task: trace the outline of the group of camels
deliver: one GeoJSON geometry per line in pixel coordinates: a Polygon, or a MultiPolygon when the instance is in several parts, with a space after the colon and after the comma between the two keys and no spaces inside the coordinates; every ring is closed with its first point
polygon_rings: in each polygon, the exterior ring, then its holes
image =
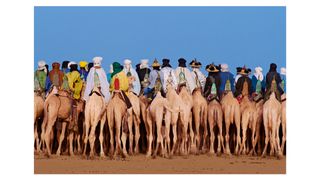
{"type": "Polygon", "coordinates": [[[54,88],[45,100],[35,92],[34,99],[34,135],[36,153],[44,153],[50,157],[53,151],[53,145],[56,140],[56,155],[60,155],[64,149],[71,157],[76,153],[92,157],[99,155],[104,158],[108,154],[112,160],[117,156],[126,157],[130,155],[137,154],[143,149],[147,157],[153,157],[160,156],[170,158],[174,155],[182,155],[206,153],[217,155],[226,154],[230,156],[244,154],[264,157],[268,154],[281,158],[285,152],[286,132],[286,101],[279,102],[273,91],[267,101],[262,100],[257,102],[251,100],[247,92],[243,92],[243,98],[240,104],[231,91],[225,92],[220,102],[215,99],[208,103],[204,97],[200,88],[195,89],[191,94],[184,85],[178,92],[168,83],[166,97],[162,97],[159,91],[151,103],[143,95],[138,96],[129,91],[128,96],[133,107],[128,109],[120,92],[113,92],[111,100],[106,104],[98,88],[94,88],[87,102],[77,101],[76,113],[72,113],[72,101],[68,93],[54,88]],[[59,130],[55,129],[58,121],[62,124],[59,130]],[[280,130],[283,138],[280,140],[280,130]],[[142,126],[144,133],[140,133],[142,126]],[[95,140],[99,136],[99,143],[95,140]]]}

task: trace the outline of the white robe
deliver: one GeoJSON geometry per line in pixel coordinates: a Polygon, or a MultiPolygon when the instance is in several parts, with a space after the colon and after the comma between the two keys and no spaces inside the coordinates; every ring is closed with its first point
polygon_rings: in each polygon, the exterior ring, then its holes
{"type": "MultiPolygon", "coordinates": [[[[195,80],[192,75],[189,69],[185,67],[177,67],[175,71],[175,74],[178,81],[179,81],[179,76],[180,72],[184,72],[187,83],[187,88],[189,89],[190,93],[192,93],[196,86],[196,84],[195,80]]],[[[179,85],[179,82],[178,83],[179,85]]]]}
{"type": "Polygon", "coordinates": [[[89,95],[93,89],[94,87],[94,72],[96,71],[98,75],[100,82],[101,89],[101,93],[102,93],[104,97],[105,103],[108,103],[110,99],[109,84],[107,80],[106,74],[103,68],[95,69],[97,68],[92,67],[89,72],[87,77],[86,88],[85,90],[83,99],[86,101],[89,99],[89,95]]]}
{"type": "Polygon", "coordinates": [[[124,69],[122,70],[126,73],[125,74],[129,73],[127,72],[130,71],[132,76],[133,76],[135,80],[132,85],[133,85],[133,89],[132,91],[137,95],[141,94],[140,93],[141,87],[139,78],[137,73],[135,69],[132,68],[132,66],[131,64],[129,69],[127,69],[124,65],[124,69]]]}
{"type": "Polygon", "coordinates": [[[202,90],[204,90],[205,85],[206,81],[206,76],[199,70],[201,69],[195,68],[194,68],[192,72],[191,71],[192,76],[195,81],[195,83],[197,83],[196,80],[196,76],[195,72],[197,73],[199,82],[200,82],[202,90]]]}
{"type": "Polygon", "coordinates": [[[172,77],[172,81],[174,89],[178,88],[177,87],[177,80],[175,74],[174,69],[173,69],[169,67],[163,67],[165,68],[161,68],[161,72],[162,72],[164,77],[163,88],[164,92],[167,92],[167,81],[169,77],[169,76],[171,72],[172,77]]]}

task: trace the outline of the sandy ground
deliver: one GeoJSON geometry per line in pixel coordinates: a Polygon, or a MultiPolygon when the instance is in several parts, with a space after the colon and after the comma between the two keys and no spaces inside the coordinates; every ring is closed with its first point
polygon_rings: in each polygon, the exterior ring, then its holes
{"type": "Polygon", "coordinates": [[[286,156],[279,160],[274,157],[268,157],[264,158],[245,156],[234,156],[230,157],[225,155],[219,157],[206,155],[190,155],[186,158],[181,156],[175,156],[171,159],[166,159],[158,156],[156,159],[146,159],[144,155],[140,153],[140,155],[131,156],[125,160],[118,158],[111,160],[108,158],[101,159],[97,157],[92,160],[83,158],[82,156],[78,156],[72,157],[68,156],[52,157],[49,159],[42,155],[35,155],[34,160],[34,174],[71,174],[75,173],[80,174],[86,174],[90,173],[101,174],[123,174],[127,173],[132,174],[163,174],[161,173],[170,174],[193,174],[197,173],[202,174],[230,174],[228,173],[237,174],[282,174],[286,173],[286,156]]]}

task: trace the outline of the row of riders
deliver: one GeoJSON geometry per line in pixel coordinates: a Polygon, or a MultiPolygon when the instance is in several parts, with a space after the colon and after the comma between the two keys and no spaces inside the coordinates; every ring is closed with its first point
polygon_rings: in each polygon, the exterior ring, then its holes
{"type": "Polygon", "coordinates": [[[35,138],[35,144],[37,152],[46,149],[47,155],[51,155],[54,133],[54,127],[58,129],[58,147],[56,154],[61,155],[61,147],[67,130],[70,155],[74,155],[74,144],[77,148],[77,152],[82,152],[85,156],[88,140],[90,147],[90,156],[94,157],[95,149],[96,128],[100,122],[99,140],[100,144],[100,156],[105,157],[105,136],[109,142],[109,154],[112,159],[115,154],[121,154],[126,157],[128,148],[130,154],[139,152],[140,126],[142,118],[146,130],[147,146],[147,157],[160,153],[163,156],[170,157],[175,153],[187,154],[192,153],[206,152],[209,145],[209,153],[213,154],[222,152],[231,155],[230,140],[235,141],[234,154],[256,154],[256,144],[258,144],[258,154],[261,149],[259,145],[262,140],[260,127],[264,127],[264,148],[261,156],[266,156],[268,144],[270,140],[270,154],[274,154],[280,157],[284,151],[286,131],[285,102],[285,68],[281,68],[281,74],[277,73],[277,64],[271,63],[269,72],[264,77],[261,67],[256,67],[251,78],[251,70],[245,67],[238,67],[236,77],[230,72],[227,64],[216,65],[212,64],[206,65],[207,77],[200,71],[201,63],[195,59],[190,62],[191,72],[187,67],[185,59],[180,58],[178,67],[173,70],[169,59],[163,59],[161,64],[155,59],[150,70],[148,64],[148,59],[143,59],[134,70],[129,59],[124,60],[124,66],[117,62],[110,64],[110,71],[107,75],[101,65],[102,57],[94,57],[92,64],[84,61],[79,62],[80,70],[75,62],[63,61],[61,71],[59,62],[52,63],[52,70],[48,73],[48,65],[43,61],[39,61],[34,77],[35,104],[34,108],[35,138]],[[79,131],[78,119],[80,114],[84,114],[83,135],[79,131]],[[40,138],[37,122],[43,116],[40,138]],[[279,129],[282,122],[282,141],[280,147],[279,129]],[[251,129],[251,139],[247,140],[247,129],[251,129]],[[217,148],[215,148],[215,133],[218,139],[217,148]],[[108,126],[109,133],[104,132],[104,125],[108,126]],[[230,131],[232,124],[235,130],[232,135],[230,131]],[[218,127],[218,133],[214,132],[215,127],[218,127]],[[129,148],[125,147],[129,139],[129,148]],[[114,148],[114,142],[116,146],[116,152],[114,148]]]}

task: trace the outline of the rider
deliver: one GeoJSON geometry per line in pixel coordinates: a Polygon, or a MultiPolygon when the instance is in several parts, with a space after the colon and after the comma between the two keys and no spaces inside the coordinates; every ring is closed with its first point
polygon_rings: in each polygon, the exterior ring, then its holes
{"type": "Polygon", "coordinates": [[[165,59],[162,60],[163,64],[162,62],[161,70],[160,70],[163,74],[164,79],[163,84],[163,89],[165,93],[167,92],[167,88],[166,88],[168,84],[171,84],[175,90],[177,88],[177,84],[178,82],[176,78],[174,70],[170,64],[170,60],[165,58],[165,59]]]}
{"type": "Polygon", "coordinates": [[[196,84],[196,88],[201,88],[203,92],[205,84],[206,80],[206,79],[205,75],[200,71],[201,64],[202,66],[201,62],[200,62],[195,59],[193,60],[189,63],[189,64],[192,69],[191,76],[192,74],[193,79],[194,79],[196,84]]]}
{"type": "Polygon", "coordinates": [[[113,68],[113,72],[111,75],[110,88],[110,92],[120,92],[123,99],[127,106],[127,108],[131,108],[132,106],[132,105],[128,97],[127,98],[127,94],[129,90],[129,80],[127,76],[120,63],[116,62],[115,62],[112,64],[113,68]]]}
{"type": "Polygon", "coordinates": [[[80,99],[81,91],[83,83],[82,79],[81,81],[81,76],[77,68],[78,68],[78,64],[72,61],[73,62],[70,62],[68,66],[70,70],[70,72],[66,74],[66,76],[68,80],[69,89],[71,92],[74,99],[78,100],[80,99]]]}
{"type": "Polygon", "coordinates": [[[219,91],[218,91],[220,87],[221,83],[221,79],[220,79],[218,67],[213,64],[215,63],[213,63],[206,66],[206,70],[208,73],[208,77],[206,78],[206,82],[204,90],[204,97],[209,101],[213,101],[211,100],[216,99],[218,102],[219,100],[219,91]]]}
{"type": "Polygon", "coordinates": [[[40,92],[38,93],[44,96],[45,90],[46,89],[45,85],[46,85],[47,72],[47,68],[44,66],[46,65],[45,61],[42,60],[38,62],[38,67],[34,74],[34,91],[40,92]]]}
{"type": "Polygon", "coordinates": [[[160,71],[160,65],[157,60],[158,59],[155,59],[152,65],[151,65],[153,69],[150,73],[149,79],[148,80],[150,83],[148,87],[144,90],[144,95],[147,96],[151,95],[152,97],[153,98],[159,90],[161,92],[164,97],[163,85],[164,81],[164,76],[162,71],[160,71]]]}
{"type": "Polygon", "coordinates": [[[221,98],[224,93],[224,92],[229,91],[235,92],[234,81],[234,76],[229,70],[228,64],[221,64],[221,72],[220,70],[219,75],[221,80],[221,84],[219,89],[220,97],[221,98]]]}
{"type": "Polygon", "coordinates": [[[281,101],[280,97],[284,92],[281,87],[280,85],[282,81],[280,75],[276,70],[277,66],[275,63],[272,63],[271,62],[269,71],[266,76],[266,93],[265,100],[269,99],[270,94],[274,91],[276,95],[276,98],[280,101],[281,101]],[[274,89],[271,88],[273,83],[274,83],[275,87],[274,89]]]}
{"type": "Polygon", "coordinates": [[[238,80],[235,87],[236,89],[234,94],[237,98],[239,102],[241,101],[242,97],[247,96],[248,94],[248,96],[252,94],[251,91],[251,84],[252,84],[251,80],[248,76],[248,69],[244,66],[241,70],[239,74],[241,75],[241,76],[238,80]],[[245,85],[246,83],[246,87],[245,85]]]}
{"type": "Polygon", "coordinates": [[[183,86],[187,86],[186,87],[189,92],[191,94],[196,86],[195,80],[193,79],[190,71],[187,67],[186,64],[186,60],[183,58],[181,58],[177,60],[179,62],[178,66],[175,71],[175,74],[178,81],[178,92],[179,92],[181,87],[183,86]]]}
{"type": "Polygon", "coordinates": [[[148,59],[141,59],[140,63],[136,65],[136,69],[139,79],[141,86],[141,93],[143,93],[145,89],[149,86],[150,82],[149,81],[150,72],[151,72],[150,68],[148,66],[148,59]]]}
{"type": "Polygon", "coordinates": [[[97,87],[104,98],[106,104],[107,103],[108,103],[110,99],[109,84],[107,80],[106,74],[104,70],[101,66],[102,57],[94,57],[93,60],[94,65],[93,66],[90,70],[87,77],[86,88],[85,90],[83,99],[86,101],[88,100],[91,95],[94,88],[95,87],[97,87]]]}
{"type": "Polygon", "coordinates": [[[132,61],[128,59],[125,59],[124,62],[124,66],[123,70],[126,75],[127,75],[129,82],[129,90],[135,94],[135,95],[139,95],[140,93],[141,88],[140,81],[138,75],[136,71],[132,66],[132,61]]]}
{"type": "Polygon", "coordinates": [[[82,81],[86,81],[86,80],[88,73],[88,63],[85,61],[81,61],[79,62],[80,70],[80,77],[82,81]]]}
{"type": "Polygon", "coordinates": [[[263,73],[262,74],[263,69],[261,67],[257,67],[256,66],[255,71],[252,77],[252,81],[251,92],[253,92],[253,96],[255,101],[259,101],[263,97],[265,90],[265,81],[263,73]]]}
{"type": "MultiPolygon", "coordinates": [[[[58,91],[61,87],[63,82],[64,73],[60,70],[60,64],[57,62],[53,62],[52,65],[52,69],[49,73],[49,78],[48,78],[49,80],[47,84],[47,88],[50,92],[51,90],[51,89],[54,85],[58,91]]],[[[55,94],[57,93],[56,91],[55,94]]]]}

